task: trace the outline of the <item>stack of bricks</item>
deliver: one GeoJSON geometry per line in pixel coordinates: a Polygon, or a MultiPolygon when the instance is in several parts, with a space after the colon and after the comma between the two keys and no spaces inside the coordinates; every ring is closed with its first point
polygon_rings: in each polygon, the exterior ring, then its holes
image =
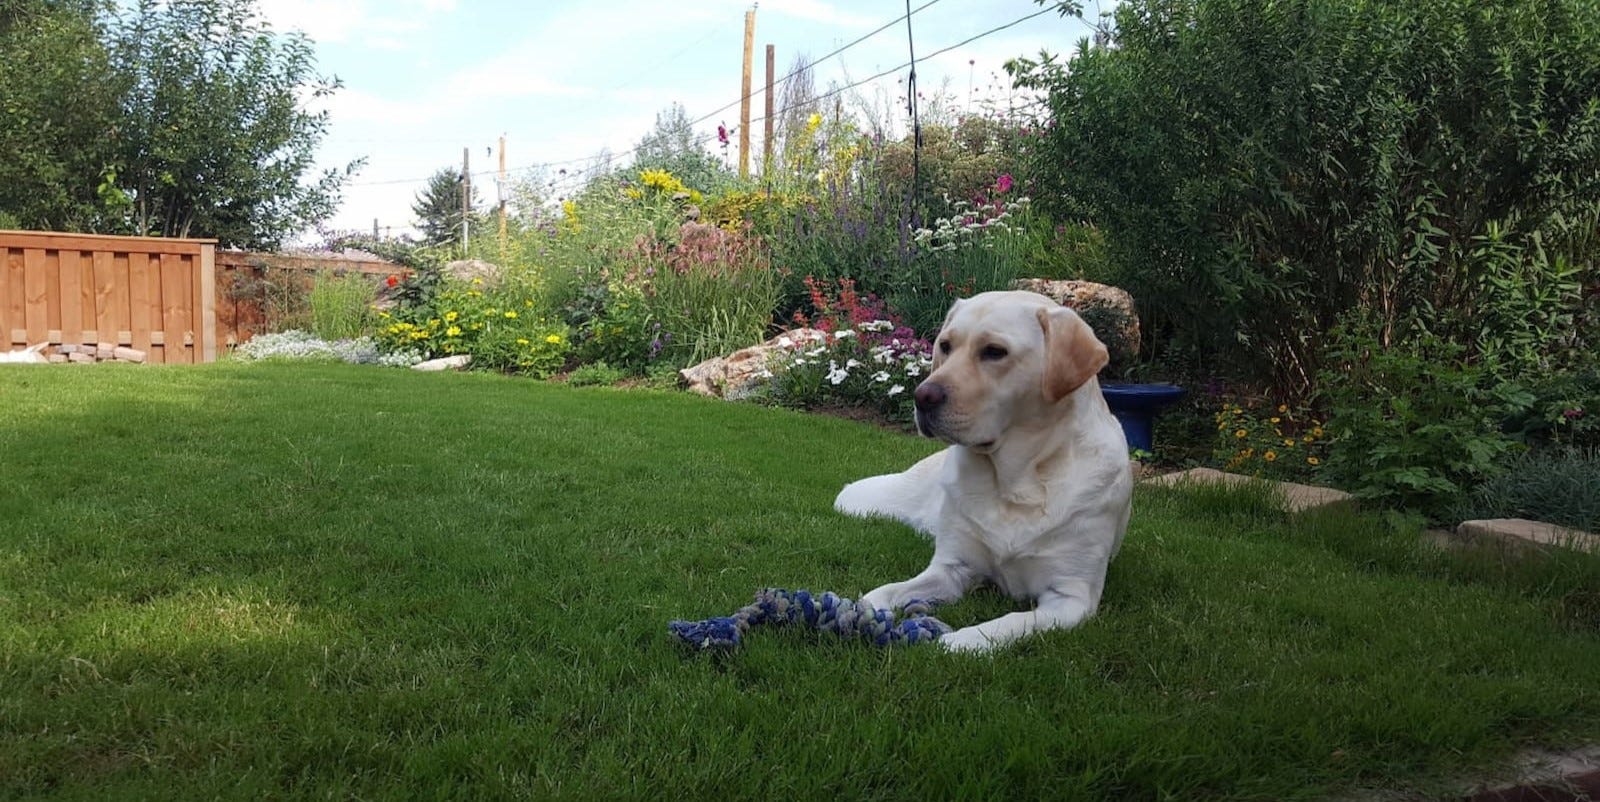
{"type": "Polygon", "coordinates": [[[77,345],[71,344],[56,345],[45,350],[49,363],[83,363],[110,362],[143,363],[147,360],[147,352],[133,348],[106,343],[77,345]]]}

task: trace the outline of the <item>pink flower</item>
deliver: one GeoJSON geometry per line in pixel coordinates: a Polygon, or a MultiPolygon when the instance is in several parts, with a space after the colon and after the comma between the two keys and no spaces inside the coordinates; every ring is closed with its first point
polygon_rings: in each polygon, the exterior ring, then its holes
{"type": "Polygon", "coordinates": [[[1569,420],[1574,420],[1583,417],[1585,413],[1583,409],[1579,408],[1575,408],[1562,411],[1563,417],[1569,420]]]}
{"type": "Polygon", "coordinates": [[[1012,177],[1008,174],[1001,174],[998,178],[995,188],[998,193],[1007,193],[1013,188],[1014,184],[1012,177]]]}
{"type": "Polygon", "coordinates": [[[729,135],[728,130],[725,125],[719,124],[717,131],[719,142],[724,145],[729,144],[729,135]]]}

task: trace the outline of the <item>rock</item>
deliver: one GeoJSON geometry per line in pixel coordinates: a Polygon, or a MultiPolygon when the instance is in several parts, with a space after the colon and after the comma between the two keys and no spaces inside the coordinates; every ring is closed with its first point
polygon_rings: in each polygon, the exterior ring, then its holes
{"type": "Polygon", "coordinates": [[[1487,519],[1462,522],[1456,529],[1456,536],[1469,542],[1479,539],[1493,540],[1516,546],[1559,547],[1600,554],[1600,536],[1579,530],[1567,528],[1553,524],[1525,519],[1487,519]]]}
{"type": "Polygon", "coordinates": [[[78,350],[79,346],[72,344],[63,344],[57,347],[57,353],[63,355],[74,353],[78,350]]]}
{"type": "Polygon", "coordinates": [[[113,354],[116,359],[127,362],[142,363],[146,361],[148,355],[144,351],[128,347],[120,346],[115,348],[113,354]]]}
{"type": "Polygon", "coordinates": [[[413,370],[432,372],[463,369],[471,363],[471,355],[461,354],[440,358],[425,361],[412,366],[413,370]]]}
{"type": "Polygon", "coordinates": [[[459,260],[448,263],[443,267],[442,272],[445,277],[469,283],[475,280],[481,281],[484,286],[491,287],[497,286],[500,282],[502,277],[502,271],[500,267],[491,263],[480,260],[459,260]]]}
{"type": "Polygon", "coordinates": [[[96,362],[95,356],[87,353],[78,352],[68,355],[68,361],[72,363],[87,364],[96,362]]]}
{"type": "Polygon", "coordinates": [[[114,353],[117,346],[110,343],[98,343],[95,349],[94,356],[97,359],[110,359],[114,357],[114,353]]]}
{"type": "Polygon", "coordinates": [[[1109,285],[1077,280],[1021,279],[1013,284],[1016,289],[1040,293],[1076,310],[1088,322],[1108,348],[1113,365],[1125,364],[1138,354],[1140,342],[1140,326],[1133,298],[1124,290],[1109,285]]]}
{"type": "Polygon", "coordinates": [[[1228,473],[1208,468],[1195,468],[1146,479],[1141,483],[1158,486],[1175,487],[1190,483],[1208,483],[1234,485],[1263,482],[1282,493],[1283,509],[1292,513],[1352,502],[1354,498],[1351,494],[1331,488],[1285,482],[1274,482],[1237,474],[1228,473]]]}
{"type": "Polygon", "coordinates": [[[67,354],[55,354],[48,357],[48,362],[52,364],[61,364],[66,363],[70,360],[67,354]]]}
{"type": "Polygon", "coordinates": [[[762,379],[761,374],[774,352],[799,342],[818,341],[826,337],[825,333],[815,329],[802,328],[788,331],[761,344],[742,349],[724,357],[716,357],[680,371],[680,377],[689,391],[706,396],[728,398],[741,396],[762,379]]]}

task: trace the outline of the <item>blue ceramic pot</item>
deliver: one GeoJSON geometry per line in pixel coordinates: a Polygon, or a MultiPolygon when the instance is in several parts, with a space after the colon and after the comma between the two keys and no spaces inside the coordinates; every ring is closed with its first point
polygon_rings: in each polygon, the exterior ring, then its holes
{"type": "Polygon", "coordinates": [[[1102,392],[1112,412],[1121,423],[1130,449],[1153,452],[1152,434],[1153,422],[1157,414],[1183,397],[1186,391],[1177,385],[1160,383],[1156,384],[1112,384],[1102,385],[1102,392]]]}

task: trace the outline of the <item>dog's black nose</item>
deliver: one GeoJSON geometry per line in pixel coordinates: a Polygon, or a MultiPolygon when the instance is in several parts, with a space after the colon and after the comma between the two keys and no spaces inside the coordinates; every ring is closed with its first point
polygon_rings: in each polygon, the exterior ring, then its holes
{"type": "Polygon", "coordinates": [[[942,385],[931,382],[924,382],[916,388],[914,395],[914,402],[917,409],[926,412],[932,411],[944,403],[947,397],[945,389],[942,385]]]}

